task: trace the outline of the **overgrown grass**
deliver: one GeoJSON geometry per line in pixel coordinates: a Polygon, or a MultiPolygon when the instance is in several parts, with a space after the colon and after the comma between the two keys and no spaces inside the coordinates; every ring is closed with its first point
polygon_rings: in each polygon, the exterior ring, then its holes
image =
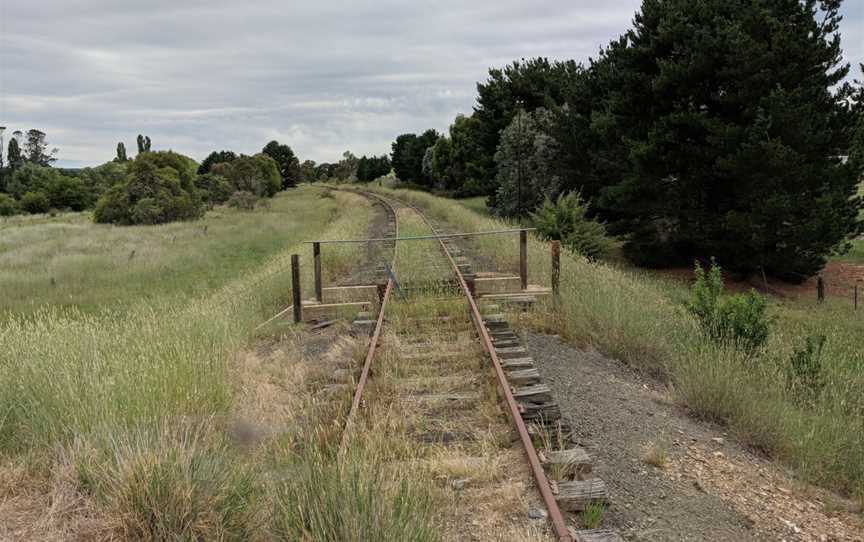
{"type": "MultiPolygon", "coordinates": [[[[257,268],[286,247],[321,234],[339,210],[335,198],[320,198],[321,190],[307,185],[277,195],[269,207],[247,212],[221,207],[209,212],[199,221],[150,226],[119,227],[92,223],[89,213],[65,213],[52,217],[48,215],[21,216],[0,220],[0,315],[30,313],[49,303],[53,308],[72,307],[83,312],[97,312],[106,307],[125,308],[145,300],[153,301],[163,296],[202,296],[222,286],[243,273],[257,268]]],[[[297,246],[304,256],[312,252],[308,247],[297,246]]]]}
{"type": "Polygon", "coordinates": [[[404,541],[431,542],[439,539],[431,521],[432,511],[428,490],[410,475],[386,470],[380,459],[353,448],[348,456],[338,463],[316,450],[311,450],[302,461],[296,461],[285,466],[286,475],[274,488],[273,533],[276,539],[288,541],[303,540],[329,540],[399,542],[404,541]]]}
{"type": "MultiPolygon", "coordinates": [[[[643,274],[589,261],[569,253],[562,255],[561,304],[557,314],[552,314],[544,325],[557,330],[565,338],[581,346],[594,349],[668,381],[681,401],[696,416],[726,424],[743,442],[783,460],[794,467],[802,478],[857,496],[864,495],[864,365],[864,354],[859,346],[864,327],[861,317],[851,310],[829,302],[821,306],[773,301],[768,311],[774,318],[769,341],[757,352],[749,354],[727,344],[716,344],[705,336],[684,305],[687,293],[681,285],[652,279],[643,274]],[[792,354],[804,344],[808,336],[826,335],[820,370],[825,388],[816,400],[803,401],[801,391],[789,383],[789,370],[792,354]]],[[[501,228],[502,223],[480,215],[449,200],[414,191],[389,192],[424,208],[430,213],[465,231],[501,228]]],[[[529,274],[533,283],[549,284],[551,267],[548,244],[532,239],[529,244],[529,274]]],[[[519,253],[501,251],[492,237],[477,238],[477,248],[505,269],[512,269],[519,253]]]]}
{"type": "MultiPolygon", "coordinates": [[[[261,231],[255,221],[239,215],[234,227],[210,229],[208,236],[226,235],[226,239],[199,239],[204,246],[185,249],[203,258],[178,282],[161,285],[153,298],[140,300],[122,289],[80,296],[95,306],[91,309],[19,306],[22,310],[0,321],[0,469],[25,462],[32,476],[49,480],[32,484],[55,491],[62,485],[89,505],[76,504],[61,514],[83,514],[100,524],[90,532],[105,540],[120,537],[146,540],[271,539],[272,496],[263,490],[273,481],[273,473],[260,470],[256,456],[245,456],[225,435],[237,387],[233,368],[239,352],[253,339],[255,326],[290,299],[289,255],[309,251],[300,241],[321,235],[350,238],[366,233],[372,209],[360,196],[340,192],[333,198],[318,198],[316,190],[306,189],[277,201],[287,228],[268,233],[271,256],[232,266],[224,251],[261,231]],[[199,295],[177,295],[183,284],[211,267],[217,287],[199,295]]],[[[155,247],[153,257],[176,263],[187,261],[181,250],[155,247]]],[[[305,455],[294,459],[311,469],[320,468],[317,457],[305,455]]],[[[85,272],[65,255],[57,255],[75,273],[85,272]]],[[[334,265],[342,265],[351,254],[333,254],[334,265]]],[[[313,531],[306,539],[327,540],[325,532],[313,531]]],[[[157,265],[145,281],[160,282],[157,265]]],[[[89,230],[102,246],[104,231],[89,230]]],[[[110,262],[113,252],[106,245],[101,256],[110,262]]],[[[119,282],[135,281],[135,273],[124,275],[119,282]]],[[[305,289],[310,285],[310,272],[304,274],[305,289]]],[[[50,295],[38,299],[46,304],[55,298],[50,295]]]]}

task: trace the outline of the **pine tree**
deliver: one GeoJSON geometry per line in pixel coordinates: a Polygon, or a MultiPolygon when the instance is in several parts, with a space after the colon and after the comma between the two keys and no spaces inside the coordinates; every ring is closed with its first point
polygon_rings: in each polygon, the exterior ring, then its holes
{"type": "Polygon", "coordinates": [[[122,163],[128,160],[126,152],[125,145],[123,142],[118,142],[117,147],[117,155],[114,161],[122,163]]]}
{"type": "Polygon", "coordinates": [[[48,145],[45,139],[47,134],[36,129],[30,129],[27,133],[23,151],[26,160],[41,166],[48,166],[56,160],[55,154],[59,151],[55,148],[48,152],[48,145]]]}
{"type": "Polygon", "coordinates": [[[20,149],[17,139],[13,137],[9,142],[8,146],[7,159],[7,163],[10,170],[13,170],[20,166],[23,162],[23,160],[20,149]]]}
{"type": "Polygon", "coordinates": [[[262,152],[275,160],[279,167],[279,171],[283,179],[285,188],[294,187],[300,180],[301,175],[299,159],[296,156],[291,147],[274,140],[270,142],[263,148],[262,152]]]}
{"type": "Polygon", "coordinates": [[[829,253],[859,231],[857,187],[862,171],[859,161],[840,159],[849,153],[854,124],[844,90],[834,91],[849,71],[841,62],[839,0],[644,0],[633,29],[607,48],[592,68],[592,78],[603,95],[591,121],[592,135],[609,148],[591,157],[590,173],[601,172],[606,185],[599,189],[598,204],[607,218],[615,220],[614,231],[631,234],[624,252],[642,264],[692,263],[693,259],[716,256],[725,268],[746,274],[761,271],[800,280],[822,268],[829,253]]]}

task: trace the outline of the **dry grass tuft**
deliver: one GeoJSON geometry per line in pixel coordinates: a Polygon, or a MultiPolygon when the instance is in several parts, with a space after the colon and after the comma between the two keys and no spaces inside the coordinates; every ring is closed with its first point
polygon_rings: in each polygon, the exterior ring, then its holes
{"type": "Polygon", "coordinates": [[[662,443],[658,441],[652,441],[643,445],[641,457],[643,462],[659,469],[665,468],[668,458],[668,454],[666,446],[662,443]]]}

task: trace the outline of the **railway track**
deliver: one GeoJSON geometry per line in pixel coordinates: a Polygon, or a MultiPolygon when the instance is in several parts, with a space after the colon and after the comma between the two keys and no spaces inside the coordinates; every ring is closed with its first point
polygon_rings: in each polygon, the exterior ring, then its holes
{"type": "Polygon", "coordinates": [[[495,306],[487,306],[484,314],[469,286],[471,265],[457,256],[459,249],[417,208],[375,194],[362,193],[387,208],[395,237],[433,235],[433,240],[395,242],[379,310],[371,330],[371,338],[339,446],[344,451],[358,434],[380,436],[393,461],[409,462],[450,483],[446,490],[452,493],[451,524],[446,529],[458,539],[466,525],[476,525],[475,538],[508,540],[507,528],[519,529],[508,513],[494,514],[494,508],[510,502],[516,509],[533,500],[547,514],[555,539],[564,542],[610,542],[621,540],[615,532],[604,530],[575,530],[561,509],[579,513],[605,503],[605,485],[590,476],[590,462],[583,449],[571,445],[556,405],[520,341],[495,306]],[[527,489],[518,492],[529,470],[539,495],[527,489]],[[491,509],[479,523],[475,515],[491,509]],[[510,423],[501,418],[502,406],[510,423]],[[519,446],[512,446],[513,430],[519,446]]]}

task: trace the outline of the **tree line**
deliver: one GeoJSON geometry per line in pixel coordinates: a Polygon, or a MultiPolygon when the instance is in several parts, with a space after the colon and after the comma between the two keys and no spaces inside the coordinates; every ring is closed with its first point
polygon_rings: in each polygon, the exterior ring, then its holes
{"type": "Polygon", "coordinates": [[[391,144],[394,173],[404,182],[461,196],[487,196],[487,204],[501,216],[523,217],[563,193],[578,192],[588,204],[588,216],[606,223],[610,232],[623,238],[625,255],[638,264],[650,266],[685,265],[714,256],[729,270],[745,274],[765,272],[797,281],[818,272],[832,252],[840,251],[860,232],[858,186],[864,169],[864,96],[861,85],[843,82],[851,68],[843,62],[839,29],[841,0],[645,0],[631,27],[586,64],[533,58],[490,70],[487,81],[478,84],[475,109],[470,116],[459,115],[446,133],[402,134],[391,144]]]}
{"type": "Polygon", "coordinates": [[[292,149],[287,145],[271,140],[260,153],[250,156],[227,151],[214,151],[201,163],[175,152],[153,150],[150,136],[140,135],[136,139],[138,154],[133,158],[128,157],[124,142],[117,143],[115,159],[96,167],[65,171],[51,166],[56,160],[57,149],[49,149],[45,133],[38,130],[28,130],[26,140],[20,132],[15,132],[9,142],[5,159],[0,153],[0,217],[22,213],[43,213],[53,210],[83,211],[92,208],[95,222],[122,224],[154,224],[198,218],[209,208],[222,204],[249,210],[254,209],[261,199],[274,196],[278,191],[295,186],[302,178],[302,167],[292,149]]]}

